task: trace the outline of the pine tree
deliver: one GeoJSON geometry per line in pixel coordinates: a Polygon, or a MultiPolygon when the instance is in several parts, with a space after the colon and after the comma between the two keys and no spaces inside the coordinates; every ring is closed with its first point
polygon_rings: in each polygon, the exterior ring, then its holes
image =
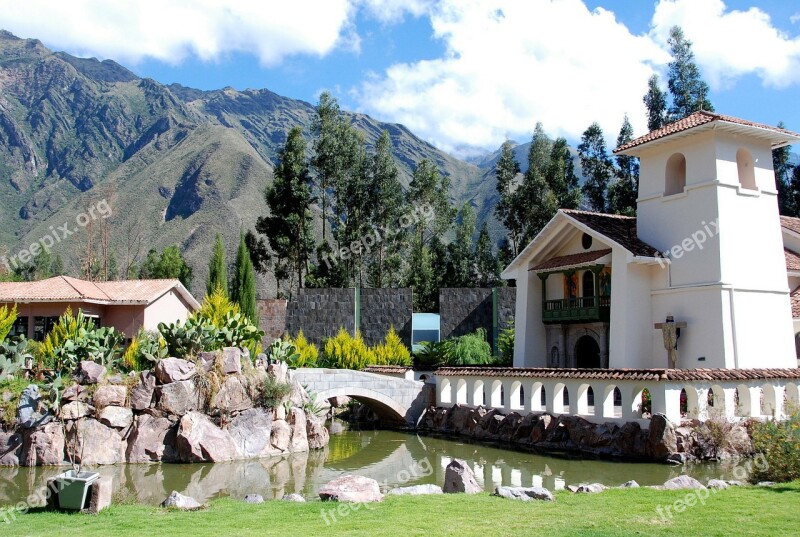
{"type": "Polygon", "coordinates": [[[522,245],[532,240],[557,212],[558,208],[558,199],[548,183],[547,176],[553,146],[553,142],[546,134],[541,123],[537,123],[532,138],[528,156],[528,167],[520,191],[520,198],[519,203],[525,208],[522,220],[525,224],[525,230],[519,248],[522,249],[522,245]]]}
{"type": "Polygon", "coordinates": [[[474,257],[476,261],[477,275],[475,285],[482,288],[495,287],[499,281],[499,265],[498,260],[493,254],[491,241],[486,221],[484,222],[479,233],[476,243],[474,257]]]}
{"type": "Polygon", "coordinates": [[[667,94],[659,88],[659,75],[653,74],[648,81],[648,90],[643,99],[645,105],[647,109],[648,130],[653,131],[659,129],[666,123],[667,109],[667,94]]]}
{"type": "Polygon", "coordinates": [[[475,232],[476,222],[475,212],[469,204],[465,203],[458,212],[455,240],[450,243],[447,248],[448,254],[444,282],[444,287],[474,287],[474,279],[475,271],[472,238],[475,232]]]}
{"type": "MultiPolygon", "coordinates": [[[[631,216],[636,215],[636,200],[638,192],[639,166],[638,158],[621,154],[616,156],[615,181],[608,187],[608,201],[609,211],[616,214],[623,214],[631,216]]],[[[626,113],[616,142],[618,147],[627,143],[633,139],[633,130],[626,113]]]]}
{"type": "Polygon", "coordinates": [[[218,232],[215,238],[215,242],[211,259],[209,263],[209,272],[206,283],[206,292],[209,296],[218,288],[222,290],[223,294],[228,297],[228,282],[225,255],[225,251],[221,236],[218,232]]]}
{"type": "MultiPolygon", "coordinates": [[[[791,146],[785,146],[773,150],[772,155],[775,178],[778,195],[779,210],[781,215],[797,217],[800,213],[800,208],[798,207],[791,189],[791,183],[792,167],[790,162],[791,146]]],[[[785,129],[785,125],[782,121],[777,124],[778,128],[785,129]]]]}
{"type": "Polygon", "coordinates": [[[683,31],[678,25],[671,28],[668,40],[673,59],[668,66],[668,87],[673,100],[669,110],[669,117],[672,122],[687,116],[698,110],[703,110],[713,112],[714,108],[708,99],[709,89],[706,83],[702,79],[700,70],[696,63],[692,49],[692,42],[685,38],[683,31]]]}
{"type": "Polygon", "coordinates": [[[606,211],[606,191],[613,172],[613,167],[607,152],[602,130],[600,126],[595,122],[584,132],[581,141],[578,147],[578,151],[584,176],[586,180],[583,186],[583,192],[591,208],[596,211],[601,212],[606,211]]]}
{"type": "Polygon", "coordinates": [[[565,138],[559,136],[553,144],[546,175],[548,184],[556,199],[558,208],[569,209],[575,209],[579,207],[582,199],[582,195],[578,178],[574,170],[574,163],[565,138]]]}
{"type": "Polygon", "coordinates": [[[243,231],[240,235],[240,240],[237,252],[234,268],[234,275],[231,286],[230,292],[232,301],[238,304],[241,312],[245,315],[250,322],[257,324],[258,320],[256,301],[255,275],[249,252],[246,245],[243,231]]]}
{"type": "Polygon", "coordinates": [[[518,189],[517,177],[520,172],[520,167],[514,156],[512,143],[506,139],[501,148],[501,153],[495,169],[495,173],[497,181],[496,188],[500,198],[495,208],[495,214],[499,221],[505,226],[510,247],[515,257],[518,253],[525,228],[524,221],[524,209],[520,203],[522,197],[518,189]]]}

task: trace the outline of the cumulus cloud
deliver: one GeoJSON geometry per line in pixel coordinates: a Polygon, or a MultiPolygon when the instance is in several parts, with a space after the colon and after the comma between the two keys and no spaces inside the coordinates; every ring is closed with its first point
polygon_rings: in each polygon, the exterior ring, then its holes
{"type": "Polygon", "coordinates": [[[291,0],[230,0],[223,2],[212,0],[40,0],[34,1],[0,0],[0,27],[24,37],[37,37],[55,47],[83,55],[92,55],[134,63],[151,58],[175,64],[190,56],[196,56],[204,60],[215,60],[231,52],[253,53],[266,66],[278,64],[287,56],[298,54],[325,55],[338,46],[357,48],[358,39],[351,25],[353,6],[349,0],[291,0]]]}
{"type": "Polygon", "coordinates": [[[657,4],[652,21],[652,35],[655,40],[665,43],[671,26],[679,25],[693,44],[694,53],[704,75],[713,89],[728,87],[735,83],[736,79],[744,75],[757,75],[767,86],[782,87],[800,83],[800,36],[790,36],[774,26],[769,15],[755,6],[745,11],[728,9],[723,0],[662,0],[657,4]]]}
{"type": "Polygon", "coordinates": [[[442,0],[430,14],[434,36],[446,45],[446,55],[437,59],[395,65],[364,83],[359,92],[359,100],[364,111],[399,122],[443,149],[464,154],[478,149],[495,148],[506,137],[521,139],[530,135],[536,122],[542,122],[547,132],[575,139],[594,121],[598,122],[610,138],[615,138],[626,112],[639,133],[644,130],[645,115],[642,99],[653,64],[669,61],[667,53],[648,36],[635,36],[608,11],[603,9],[589,10],[581,0],[538,0],[516,1],[490,0],[442,0]]]}
{"type": "Polygon", "coordinates": [[[360,0],[360,3],[371,16],[384,23],[396,23],[402,21],[406,14],[417,17],[429,13],[436,4],[435,0],[360,0]]]}

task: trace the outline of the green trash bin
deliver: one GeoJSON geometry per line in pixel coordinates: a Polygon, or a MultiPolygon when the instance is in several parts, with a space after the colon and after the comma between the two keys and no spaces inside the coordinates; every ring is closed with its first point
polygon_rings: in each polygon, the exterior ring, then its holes
{"type": "Polygon", "coordinates": [[[87,499],[88,492],[91,486],[101,475],[96,472],[76,472],[72,469],[62,474],[55,476],[56,490],[59,509],[79,510],[83,509],[87,499]]]}

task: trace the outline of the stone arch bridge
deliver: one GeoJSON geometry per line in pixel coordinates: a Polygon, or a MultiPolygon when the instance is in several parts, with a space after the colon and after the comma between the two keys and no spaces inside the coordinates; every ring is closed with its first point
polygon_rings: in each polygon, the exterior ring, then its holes
{"type": "Polygon", "coordinates": [[[334,397],[347,396],[369,406],[381,419],[414,428],[427,406],[435,403],[435,392],[432,386],[426,387],[425,382],[370,372],[340,369],[312,368],[301,368],[292,372],[293,376],[298,382],[317,394],[317,400],[327,400],[334,397]]]}

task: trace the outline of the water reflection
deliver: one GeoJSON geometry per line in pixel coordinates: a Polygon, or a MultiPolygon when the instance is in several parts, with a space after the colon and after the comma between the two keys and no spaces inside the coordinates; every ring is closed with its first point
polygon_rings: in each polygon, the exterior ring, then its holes
{"type": "MultiPolygon", "coordinates": [[[[389,431],[364,431],[346,430],[332,436],[330,445],[322,450],[260,460],[229,463],[181,465],[173,464],[135,464],[99,467],[100,474],[113,476],[116,490],[150,505],[160,503],[173,489],[204,502],[222,496],[242,497],[253,492],[268,498],[281,498],[284,494],[297,493],[314,500],[318,490],[323,484],[344,473],[357,473],[377,480],[385,490],[395,486],[430,483],[443,484],[445,467],[455,458],[464,459],[473,470],[479,483],[488,490],[497,485],[542,486],[556,491],[569,484],[597,482],[612,486],[634,479],[642,485],[656,485],[685,472],[703,482],[710,478],[732,479],[733,465],[709,464],[676,467],[654,464],[609,462],[529,454],[464,442],[389,431]],[[426,475],[425,469],[433,469],[426,475]]],[[[0,468],[0,505],[23,501],[33,490],[44,485],[47,477],[63,472],[63,468],[0,468]]]]}

